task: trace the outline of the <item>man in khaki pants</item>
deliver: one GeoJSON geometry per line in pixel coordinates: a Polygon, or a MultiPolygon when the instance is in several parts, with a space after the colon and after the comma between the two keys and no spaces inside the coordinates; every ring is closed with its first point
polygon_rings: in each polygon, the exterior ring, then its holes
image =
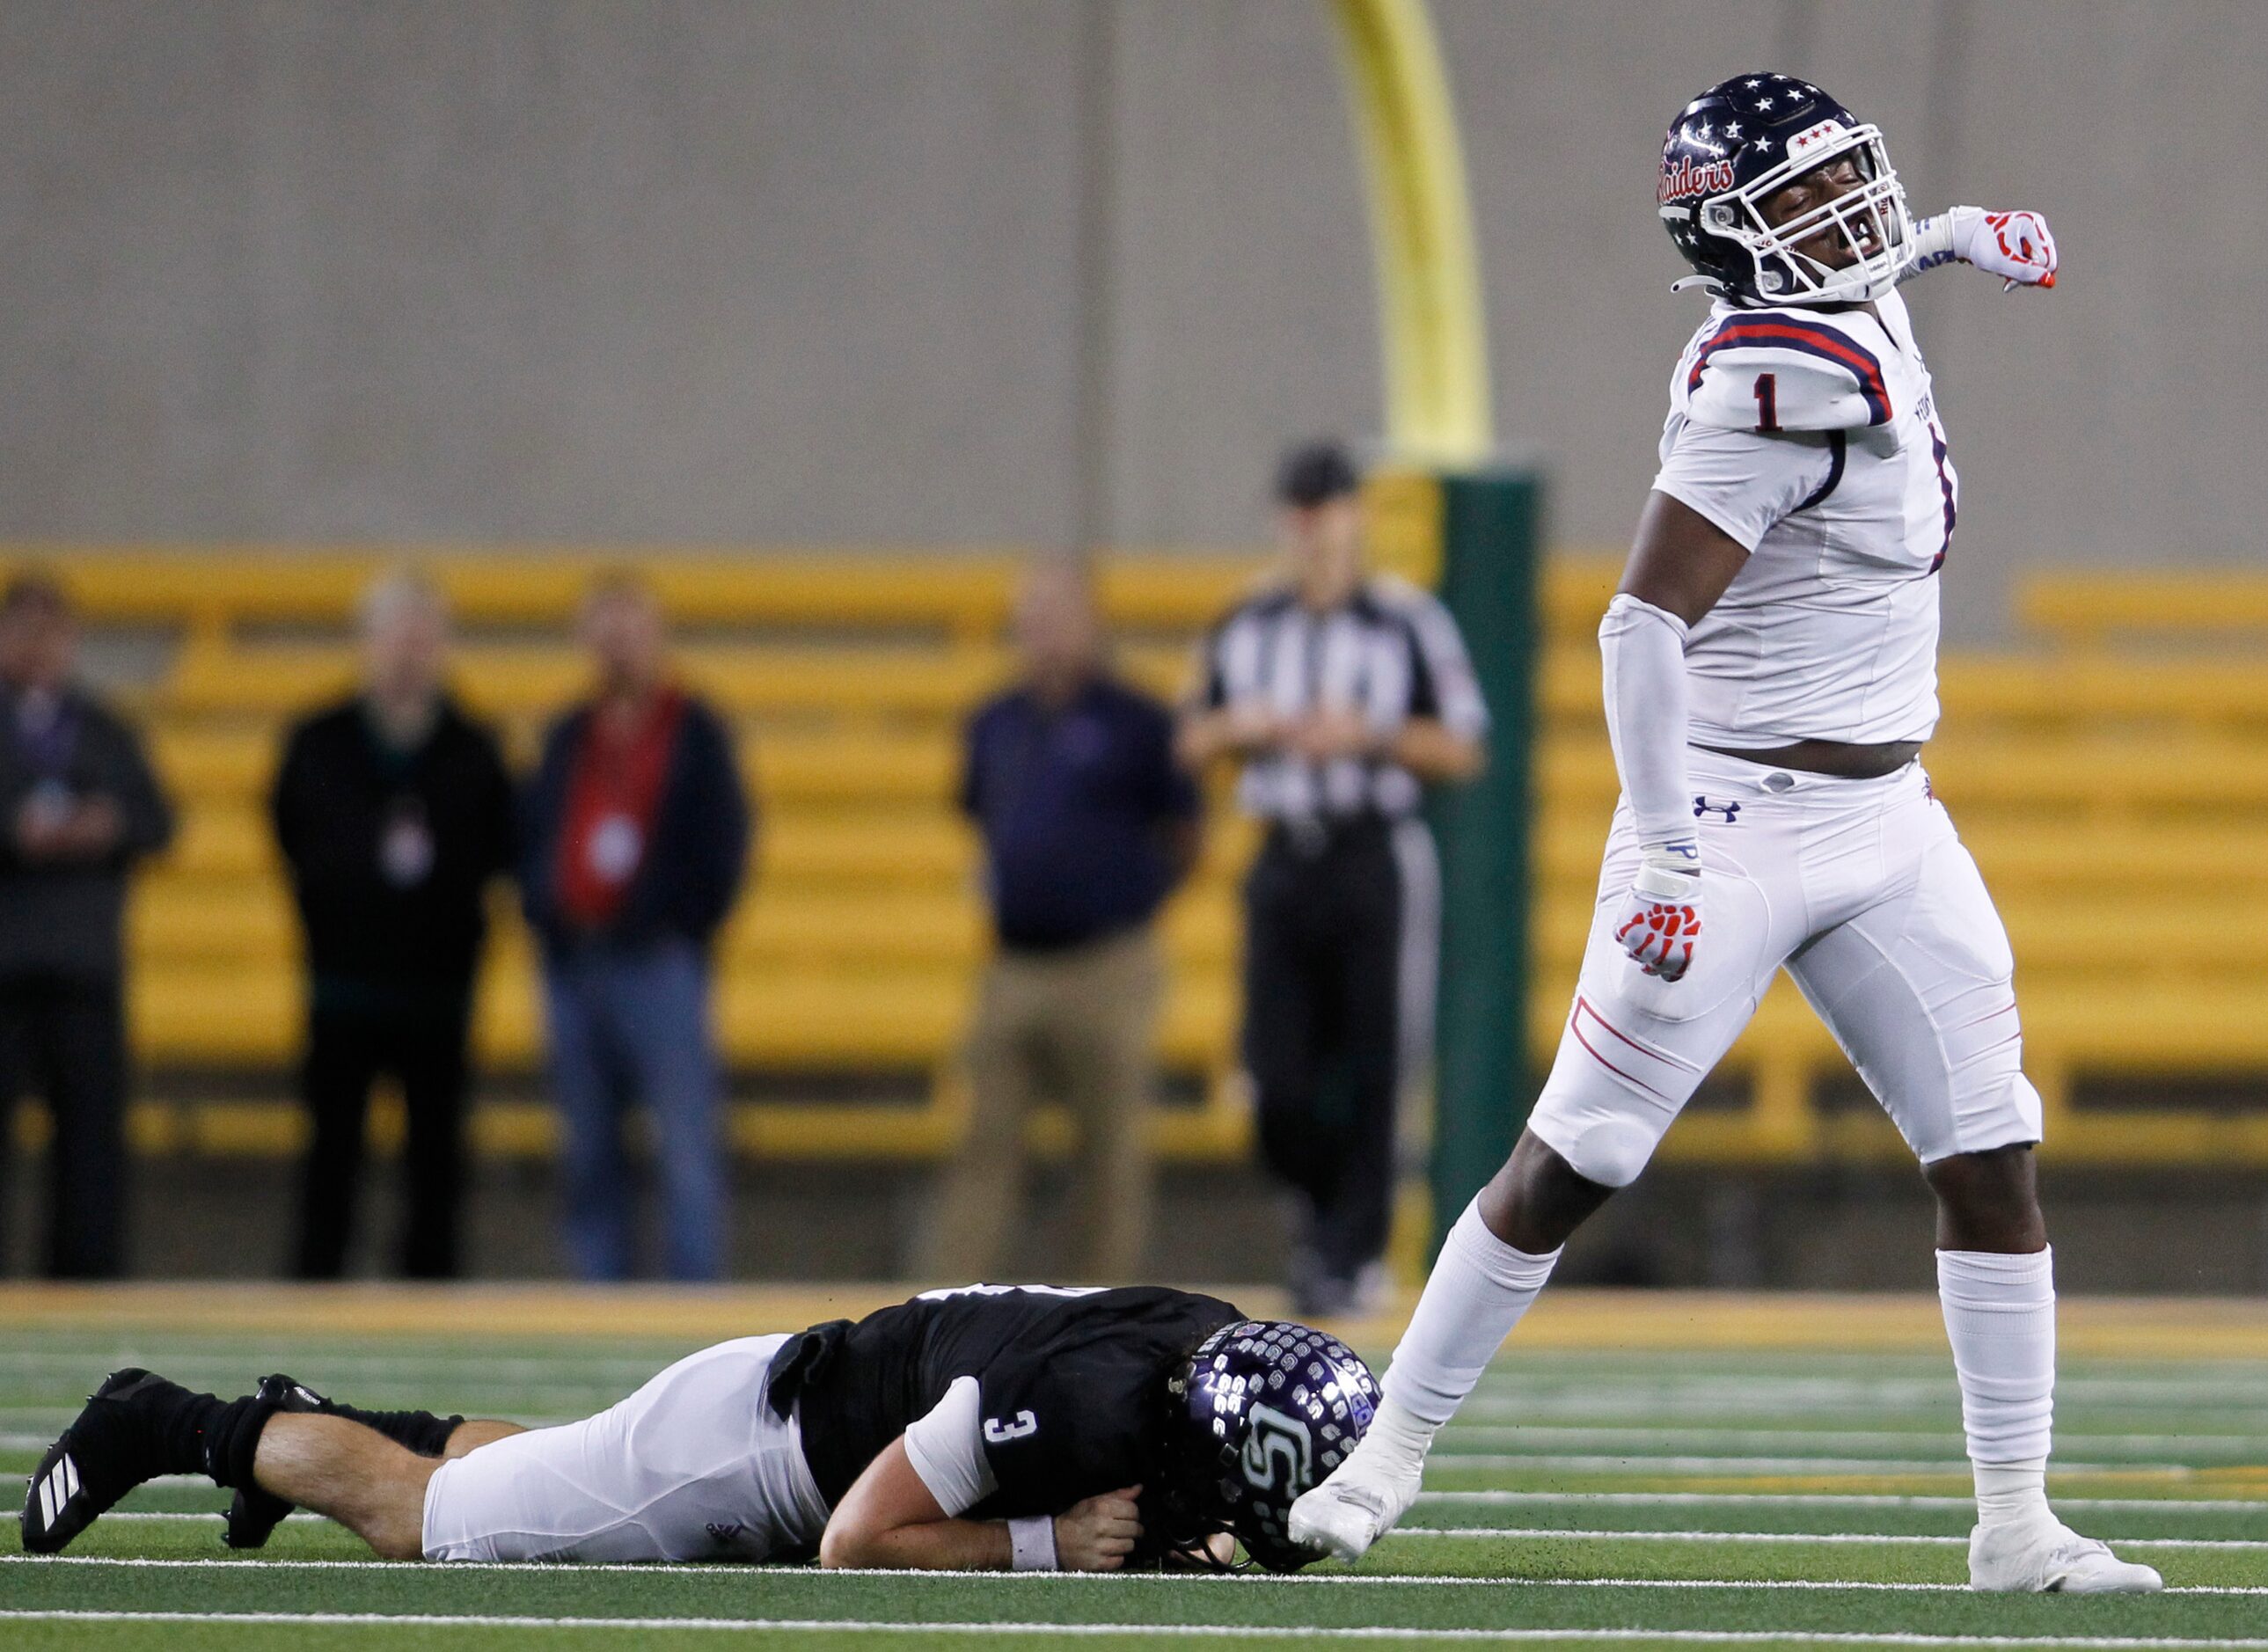
{"type": "Polygon", "coordinates": [[[1035,1106],[1050,1094],[1070,1108],[1079,1137],[1071,1203],[1079,1227],[1068,1272],[1085,1278],[1123,1281],[1139,1276],[1151,1204],[1150,1110],[1163,973],[1153,918],[1195,856],[1199,800],[1193,782],[1174,760],[1172,714],[1109,675],[1091,579],[1084,566],[1068,558],[1036,565],[1020,593],[1014,621],[1022,668],[1020,683],[979,709],[968,726],[961,804],[984,839],[987,885],[998,947],[985,975],[967,1054],[973,1104],[969,1131],[956,1160],[946,1168],[924,1272],[940,1279],[983,1280],[1012,1266],[1006,1246],[1020,1224],[1024,1124],[1035,1106]]]}

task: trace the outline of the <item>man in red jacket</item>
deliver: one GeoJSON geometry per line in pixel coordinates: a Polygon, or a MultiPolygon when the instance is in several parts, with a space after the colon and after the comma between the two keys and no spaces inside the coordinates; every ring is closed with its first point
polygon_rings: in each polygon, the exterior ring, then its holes
{"type": "Polygon", "coordinates": [[[529,921],[542,941],[553,1084],[566,1127],[565,1236],[572,1266],[586,1280],[622,1279],[633,1272],[632,1206],[621,1135],[622,1114],[637,1104],[650,1110],[664,1207],[664,1273],[676,1281],[713,1280],[722,1273],[725,1165],[718,1115],[720,1081],[709,1017],[709,946],[739,892],[752,828],[729,732],[716,713],[668,675],[663,618],[652,591],[634,576],[613,576],[596,583],[584,605],[580,633],[594,663],[594,694],[553,724],[524,808],[522,887],[529,921]]]}

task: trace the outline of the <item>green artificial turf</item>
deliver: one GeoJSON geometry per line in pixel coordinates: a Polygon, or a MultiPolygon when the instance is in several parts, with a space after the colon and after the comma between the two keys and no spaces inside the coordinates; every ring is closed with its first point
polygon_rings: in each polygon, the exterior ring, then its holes
{"type": "MultiPolygon", "coordinates": [[[[1215,1648],[1360,1644],[1708,1645],[2036,1645],[2090,1647],[2268,1641],[2268,1363],[2153,1359],[2067,1362],[2059,1400],[2058,1495],[2071,1523],[2161,1568],[2173,1590],[2154,1598],[1987,1597],[1967,1592],[1957,1397],[1943,1360],[1906,1355],[1536,1352],[1506,1358],[1443,1438],[1419,1509],[1357,1570],[1319,1567],[1292,1580],[830,1575],[797,1568],[448,1568],[369,1563],[354,1538],[323,1522],[292,1520],[256,1559],[232,1558],[218,1546],[220,1492],[180,1482],[144,1488],[120,1512],[171,1518],[105,1519],[58,1562],[26,1559],[0,1538],[0,1648],[163,1649],[440,1647],[571,1652],[741,1644],[760,1634],[766,1648],[1215,1648]]],[[[231,1393],[277,1368],[360,1404],[413,1405],[537,1421],[581,1415],[618,1398],[687,1345],[660,1342],[173,1335],[12,1331],[0,1348],[0,1471],[19,1479],[105,1370],[134,1362],[231,1393]]]]}

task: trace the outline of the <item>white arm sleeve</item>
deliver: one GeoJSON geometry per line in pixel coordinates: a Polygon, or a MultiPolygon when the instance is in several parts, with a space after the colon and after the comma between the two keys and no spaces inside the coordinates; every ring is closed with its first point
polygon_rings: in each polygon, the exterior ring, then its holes
{"type": "Polygon", "coordinates": [[[903,1437],[909,1464],[947,1517],[957,1517],[991,1494],[998,1487],[982,1446],[979,1384],[975,1376],[957,1377],[932,1411],[909,1426],[903,1437]]]}
{"type": "Polygon", "coordinates": [[[1691,840],[1696,833],[1686,776],[1688,700],[1683,649],[1688,628],[1678,617],[1624,592],[1614,597],[1600,628],[1606,717],[1616,768],[1632,811],[1638,842],[1643,848],[1691,840]]]}

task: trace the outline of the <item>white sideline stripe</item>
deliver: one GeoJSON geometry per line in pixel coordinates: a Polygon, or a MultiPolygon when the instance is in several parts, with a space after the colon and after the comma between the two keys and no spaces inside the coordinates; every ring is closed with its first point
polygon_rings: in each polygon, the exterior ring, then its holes
{"type": "MultiPolygon", "coordinates": [[[[217,1521],[223,1517],[224,1511],[218,1509],[199,1511],[176,1511],[111,1510],[99,1517],[103,1524],[116,1522],[202,1522],[217,1521]]],[[[286,1516],[286,1520],[296,1522],[322,1522],[326,1516],[303,1511],[296,1511],[286,1516]]]]}
{"type": "MultiPolygon", "coordinates": [[[[1572,1374],[1521,1362],[1516,1356],[1484,1377],[1477,1393],[1492,1398],[1512,1393],[1565,1397],[1585,1394],[1653,1400],[1689,1398],[1753,1404],[1762,1397],[1851,1403],[1855,1408],[1878,1404],[1920,1405],[1958,1398],[1949,1359],[1926,1373],[1879,1377],[1806,1377],[1771,1372],[1696,1376],[1632,1376],[1606,1372],[1572,1374]]],[[[2162,1406],[2176,1399],[2201,1401],[2213,1407],[2268,1402],[2268,1386],[2250,1366],[2243,1377],[2170,1377],[2164,1378],[2061,1375],[2058,1381],[2058,1397],[2091,1403],[2162,1406]]]]}
{"type": "MultiPolygon", "coordinates": [[[[1476,1506],[1594,1502],[1612,1506],[1767,1503],[1803,1505],[1931,1509],[1972,1509],[1974,1496],[1901,1494],[1792,1492],[1631,1492],[1471,1489],[1420,1492],[1418,1502],[1476,1506]]],[[[2074,1496],[2057,1495],[2052,1500],[2058,1507],[2103,1512],[2268,1515],[2268,1496],[2256,1499],[2227,1498],[2074,1496]]],[[[156,1476],[144,1486],[212,1491],[212,1481],[199,1473],[156,1476]]],[[[28,1475],[0,1476],[0,1483],[26,1483],[28,1475]]]]}
{"type": "MultiPolygon", "coordinates": [[[[1388,1534],[1388,1538],[1563,1538],[1682,1542],[1743,1542],[1835,1545],[1889,1545],[1964,1546],[1969,1539],[1959,1536],[1859,1532],[1837,1533],[1747,1531],[1710,1531],[1545,1527],[1402,1527],[1388,1534]]],[[[2120,1547],[2253,1551],[2268,1549],[2268,1539],[2222,1539],[2110,1536],[2102,1540],[2120,1547]]],[[[121,1521],[168,1523],[210,1522],[220,1518],[220,1510],[201,1511],[111,1511],[101,1517],[105,1524],[121,1521]]],[[[285,1516],[292,1522],[320,1522],[325,1517],[301,1510],[285,1516]]]]}
{"type": "MultiPolygon", "coordinates": [[[[795,1577],[821,1579],[895,1577],[1012,1585],[1037,1581],[1102,1585],[1189,1584],[1241,1587],[1404,1586],[1514,1589],[1630,1589],[1684,1590],[1848,1591],[1969,1595],[1969,1584],[1806,1579],[1511,1578],[1412,1574],[1325,1573],[1317,1575],[1000,1572],[943,1573],[917,1568],[873,1568],[857,1571],[797,1571],[795,1577]]],[[[430,1566],[434,1573],[608,1574],[725,1577],[755,1569],[729,1563],[478,1561],[409,1562],[369,1560],[165,1559],[57,1555],[0,1554],[0,1565],[107,1567],[143,1569],[239,1568],[295,1570],[399,1571],[406,1566],[430,1566]]],[[[2190,1585],[2168,1587],[2163,1595],[2189,1597],[2268,1597],[2268,1586],[2190,1585]]]]}
{"type": "Polygon", "coordinates": [[[198,1624],[600,1629],[650,1634],[673,1631],[1099,1638],[1117,1637],[1336,1640],[1496,1643],[1612,1643],[1749,1645],[1819,1644],[1908,1647],[2078,1648],[2115,1652],[2148,1648],[2263,1652],[2268,1640],[2129,1636],[1931,1634],[1906,1632],[1535,1627],[1498,1628],[1170,1623],[1079,1623],[760,1619],[551,1617],[482,1615],[0,1609],[0,1620],[92,1623],[136,1622],[198,1624]]]}
{"type": "MultiPolygon", "coordinates": [[[[1834,1545],[1889,1545],[1964,1546],[1969,1539],[1960,1536],[1857,1532],[1834,1533],[1491,1526],[1435,1527],[1400,1526],[1387,1535],[1391,1538],[1565,1538],[1681,1542],[1743,1542],[1834,1545]]],[[[2111,1536],[2102,1540],[2120,1547],[2253,1551],[2268,1549],[2268,1539],[2225,1539],[2111,1536]]],[[[200,1511],[111,1511],[101,1517],[105,1524],[120,1521],[172,1523],[210,1522],[220,1518],[219,1510],[200,1511]]],[[[294,1522],[320,1522],[325,1517],[301,1510],[285,1516],[294,1522]]]]}
{"type": "MultiPolygon", "coordinates": [[[[1420,1492],[1418,1503],[1476,1506],[1589,1503],[1614,1506],[1745,1504],[1754,1503],[1877,1508],[1973,1509],[1973,1496],[1851,1493],[1523,1491],[1513,1490],[1446,1490],[1420,1492]]],[[[2071,1497],[2058,1495],[2051,1499],[2058,1507],[2096,1511],[2214,1514],[2247,1513],[2268,1516],[2268,1499],[2071,1497]]]]}
{"type": "MultiPolygon", "coordinates": [[[[1469,1406],[1441,1432],[1444,1442],[1473,1441],[1513,1445],[1527,1441],[1611,1445],[1625,1442],[1690,1443],[1736,1449],[1741,1445],[1782,1446],[1811,1443],[1834,1450],[1868,1445],[1955,1444],[1959,1439],[1957,1422],[1933,1428],[1861,1430],[1700,1424],[1680,1426],[1556,1423],[1523,1421],[1533,1413],[1517,1406],[1469,1406]],[[1477,1413],[1498,1421],[1468,1421],[1477,1413]]],[[[2059,1426],[2056,1437],[2101,1450],[2159,1452],[2257,1451],[2268,1426],[2267,1415],[2259,1428],[2168,1434],[2095,1432],[2080,1427],[2059,1426]]],[[[47,1444],[79,1413],[69,1406],[0,1406],[0,1420],[50,1424],[44,1435],[19,1430],[0,1434],[0,1447],[28,1449],[47,1444]]],[[[534,1426],[579,1420],[579,1413],[535,1413],[522,1406],[507,1406],[516,1420],[534,1426]]],[[[613,1391],[552,1386],[541,1391],[582,1395],[613,1391]]],[[[539,1391],[515,1385],[501,1391],[523,1399],[539,1391]]]]}
{"type": "MultiPolygon", "coordinates": [[[[1665,1410],[1709,1410],[1770,1414],[1790,1410],[1933,1412],[1958,1404],[1958,1388],[1949,1377],[1942,1381],[1867,1384],[1786,1384],[1765,1378],[1733,1384],[1616,1383],[1565,1384],[1555,1380],[1498,1383],[1477,1391],[1463,1409],[1491,1413],[1523,1406],[1658,1413],[1665,1410]]],[[[2063,1405],[2108,1410],[2257,1410],[2268,1405],[2268,1391],[2172,1380],[2161,1388],[2140,1384],[2091,1384],[2066,1378],[2058,1383],[2057,1398],[2063,1405]]]]}
{"type": "MultiPolygon", "coordinates": [[[[1815,1545],[1967,1546],[1967,1536],[1856,1532],[1786,1532],[1575,1528],[1461,1527],[1400,1527],[1386,1534],[1386,1538],[1491,1538],[1611,1540],[1660,1542],[1774,1543],[1815,1545]]],[[[2268,1540],[2111,1537],[2102,1539],[2117,1547],[2253,1551],[2268,1550],[2268,1540]]]]}
{"type": "MultiPolygon", "coordinates": [[[[1645,1451],[1621,1453],[1479,1453],[1444,1449],[1435,1450],[1428,1467],[1502,1470],[1552,1469],[1575,1472],[1734,1474],[1763,1472],[1786,1473],[1918,1474],[1969,1477],[1972,1467],[1966,1459],[1787,1456],[1658,1455],[1645,1451]]],[[[2202,1466],[2226,1466],[2153,1461],[2079,1462],[2058,1460],[2055,1467],[2064,1475],[2152,1474],[2179,1478],[2192,1475],[2202,1466]]]]}
{"type": "MultiPolygon", "coordinates": [[[[1811,1442],[1834,1449],[1867,1445],[1911,1446],[1956,1443],[1960,1437],[1957,1424],[1941,1429],[1873,1430],[1699,1426],[1581,1426],[1543,1423],[1462,1423],[1454,1420],[1442,1431],[1442,1439],[1484,1439],[1513,1444],[1525,1439],[1543,1439],[1574,1443],[1611,1444],[1622,1442],[1712,1443],[1731,1450],[1745,1444],[1783,1448],[1792,1442],[1811,1442]]],[[[2167,1435],[2125,1433],[2109,1434],[2058,1429],[2059,1439],[2082,1439],[2095,1449],[2169,1452],[2236,1448],[2257,1453],[2263,1439],[2260,1431],[2167,1435]]]]}
{"type": "MultiPolygon", "coordinates": [[[[1442,1449],[1430,1460],[1437,1467],[1502,1470],[1545,1469],[1580,1472],[1741,1473],[1849,1473],[1969,1475],[1971,1468],[1966,1459],[1777,1456],[1718,1456],[1658,1455],[1649,1452],[1571,1454],[1558,1453],[1476,1453],[1442,1449]]],[[[2059,1461],[2054,1466],[2063,1475],[2144,1473],[2178,1478],[2219,1465],[2126,1460],[2109,1463],[2059,1461]]],[[[44,1450],[55,1441],[53,1435],[0,1435],[0,1450],[44,1450]]],[[[146,1484],[209,1485],[202,1476],[160,1476],[146,1484]]]]}
{"type": "MultiPolygon", "coordinates": [[[[1891,1405],[1911,1407],[1955,1403],[1958,1396],[1948,1361],[1935,1355],[1926,1371],[1907,1376],[1802,1376],[1769,1371],[1636,1378],[1610,1370],[1577,1371],[1516,1355],[1484,1375],[1476,1404],[1500,1403],[1507,1390],[1524,1399],[1591,1398],[1651,1406],[1688,1399],[1766,1411],[1804,1399],[1849,1403],[1853,1410],[1891,1405]]],[[[635,1385],[691,1349],[672,1344],[648,1355],[580,1354],[488,1356],[456,1349],[436,1349],[426,1355],[374,1355],[299,1346],[265,1362],[305,1367],[317,1388],[340,1375],[402,1377],[431,1382],[437,1372],[468,1371],[483,1382],[518,1378],[561,1386],[601,1386],[627,1377],[635,1385]]],[[[2127,1403],[2161,1407],[2176,1400],[2198,1400],[2215,1409],[2268,1406],[2268,1371],[2253,1361],[2227,1378],[2066,1375],[2058,1378],[2058,1399],[2067,1403],[2127,1403]]],[[[45,1349],[0,1354],[0,1372],[53,1370],[73,1374],[136,1364],[171,1375],[212,1373],[228,1382],[247,1383],[250,1364],[239,1350],[180,1350],[160,1342],[103,1342],[79,1351],[45,1349]]]]}
{"type": "MultiPolygon", "coordinates": [[[[600,1371],[645,1379],[690,1349],[656,1353],[651,1359],[634,1355],[483,1356],[475,1353],[437,1351],[429,1356],[327,1354],[320,1347],[296,1349],[297,1361],[311,1371],[395,1375],[427,1378],[438,1368],[464,1368],[486,1379],[519,1375],[540,1381],[556,1380],[563,1371],[600,1371]]],[[[169,1351],[164,1343],[128,1344],[81,1352],[43,1350],[0,1355],[0,1373],[35,1367],[76,1373],[97,1365],[116,1369],[126,1366],[224,1373],[249,1386],[248,1367],[260,1363],[233,1353],[169,1351]]]]}

